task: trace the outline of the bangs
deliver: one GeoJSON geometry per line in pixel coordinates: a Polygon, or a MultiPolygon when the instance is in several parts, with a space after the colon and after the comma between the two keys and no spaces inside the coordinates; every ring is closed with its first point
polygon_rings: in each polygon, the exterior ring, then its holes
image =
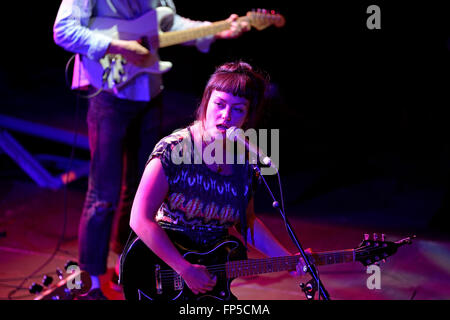
{"type": "Polygon", "coordinates": [[[210,83],[211,89],[228,93],[237,96],[251,100],[259,90],[254,85],[253,81],[251,81],[250,77],[244,74],[226,73],[220,73],[215,76],[210,83]]]}
{"type": "Polygon", "coordinates": [[[249,103],[246,121],[242,127],[244,129],[255,126],[260,116],[260,111],[263,106],[264,102],[265,93],[269,79],[266,73],[256,71],[248,64],[242,61],[226,63],[217,68],[215,72],[211,76],[207,84],[203,93],[202,99],[196,113],[197,120],[203,122],[205,119],[209,101],[212,93],[214,90],[231,94],[238,97],[247,99],[249,103]]]}

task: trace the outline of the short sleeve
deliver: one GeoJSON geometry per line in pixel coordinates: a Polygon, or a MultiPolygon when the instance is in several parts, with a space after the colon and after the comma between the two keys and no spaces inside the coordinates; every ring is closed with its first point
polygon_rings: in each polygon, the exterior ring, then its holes
{"type": "Polygon", "coordinates": [[[155,158],[159,158],[161,162],[164,172],[170,184],[178,169],[180,164],[182,164],[184,159],[183,155],[185,147],[189,145],[186,140],[187,130],[181,130],[162,139],[157,143],[149,157],[146,164],[155,158]]]}
{"type": "Polygon", "coordinates": [[[159,158],[161,162],[164,172],[169,181],[170,181],[171,178],[173,174],[173,170],[171,162],[171,151],[173,144],[168,143],[165,139],[161,139],[156,145],[149,157],[147,164],[152,160],[156,158],[159,158]]]}

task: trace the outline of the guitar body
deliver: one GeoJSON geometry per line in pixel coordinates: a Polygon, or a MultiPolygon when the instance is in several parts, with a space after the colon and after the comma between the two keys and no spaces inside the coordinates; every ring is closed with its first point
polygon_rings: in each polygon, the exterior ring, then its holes
{"type": "MultiPolygon", "coordinates": [[[[123,20],[111,18],[99,17],[93,18],[90,22],[89,29],[111,37],[115,39],[140,41],[148,49],[155,55],[158,56],[160,25],[163,20],[174,14],[173,10],[168,7],[159,7],[155,10],[151,10],[138,18],[133,20],[123,20]]],[[[86,71],[87,78],[92,85],[97,88],[102,88],[108,91],[114,91],[119,90],[140,74],[146,73],[161,74],[169,71],[172,67],[172,63],[167,61],[159,61],[150,67],[146,68],[137,67],[131,63],[127,63],[120,55],[107,55],[98,61],[82,56],[81,61],[86,71]],[[111,71],[104,80],[104,71],[109,68],[111,71]]]]}
{"type": "Polygon", "coordinates": [[[237,238],[230,236],[230,237],[207,250],[203,252],[192,251],[186,249],[174,242],[175,245],[183,256],[190,262],[207,266],[211,274],[217,277],[216,285],[213,290],[204,294],[194,295],[184,282],[182,278],[178,275],[165,263],[157,256],[138,238],[134,240],[124,253],[122,259],[122,266],[121,282],[126,300],[183,301],[229,300],[236,300],[230,289],[230,285],[233,278],[227,278],[225,269],[217,266],[223,265],[227,262],[233,260],[246,259],[246,253],[242,244],[237,238]]]}
{"type": "MultiPolygon", "coordinates": [[[[101,17],[94,18],[90,21],[89,29],[120,40],[134,40],[138,41],[155,55],[158,61],[148,68],[142,68],[126,62],[124,58],[118,54],[114,55],[108,54],[97,62],[84,56],[81,60],[88,79],[92,86],[108,91],[116,92],[124,87],[140,74],[161,74],[169,71],[172,67],[172,63],[167,61],[159,61],[157,49],[174,45],[216,34],[221,31],[229,29],[231,25],[230,21],[224,20],[193,28],[182,30],[162,32],[160,27],[165,20],[173,19],[174,11],[168,7],[158,7],[133,20],[125,20],[101,17]]],[[[271,25],[282,27],[285,23],[284,17],[278,14],[270,13],[266,10],[255,12],[248,12],[246,16],[237,18],[239,22],[243,19],[258,30],[262,30],[271,25]]]]}

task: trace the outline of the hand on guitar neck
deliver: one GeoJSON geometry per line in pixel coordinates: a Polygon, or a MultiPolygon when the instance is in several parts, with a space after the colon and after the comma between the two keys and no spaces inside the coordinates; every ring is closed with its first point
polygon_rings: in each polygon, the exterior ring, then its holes
{"type": "MultiPolygon", "coordinates": [[[[296,266],[296,269],[292,271],[289,272],[290,275],[294,277],[302,276],[306,274],[308,270],[307,267],[307,265],[300,253],[301,252],[297,253],[296,252],[295,256],[299,256],[299,260],[296,266]]],[[[305,252],[308,256],[312,264],[313,262],[314,264],[314,260],[312,257],[312,252],[311,248],[307,248],[305,251],[305,252]]]]}
{"type": "Polygon", "coordinates": [[[139,67],[147,68],[151,66],[157,62],[159,59],[146,48],[136,40],[126,40],[112,39],[111,43],[107,50],[106,54],[119,54],[123,56],[125,60],[139,67]]]}
{"type": "Polygon", "coordinates": [[[82,61],[85,70],[87,79],[94,88],[101,88],[114,92],[123,88],[138,76],[144,73],[153,74],[162,74],[168,72],[172,67],[172,63],[168,61],[160,61],[156,50],[163,48],[196,40],[213,34],[216,39],[233,39],[238,37],[244,32],[254,28],[259,31],[273,25],[280,27],[284,26],[285,20],[283,16],[262,9],[254,12],[247,12],[246,16],[239,17],[233,13],[228,19],[186,29],[162,32],[160,26],[161,21],[175,14],[169,7],[159,7],[133,20],[122,20],[114,18],[100,17],[95,17],[91,20],[89,28],[93,31],[103,34],[113,39],[103,58],[99,60],[91,59],[84,55],[82,61]],[[144,42],[149,42],[152,46],[145,46],[144,42]]]}
{"type": "MultiPolygon", "coordinates": [[[[120,54],[128,61],[139,67],[146,68],[150,67],[159,60],[158,58],[139,42],[135,40],[128,40],[112,39],[111,43],[106,52],[106,54],[120,54]]],[[[214,36],[218,39],[233,39],[239,37],[244,32],[248,31],[252,28],[247,20],[239,20],[239,16],[236,14],[232,14],[226,21],[230,23],[230,28],[220,32],[214,36]]]]}
{"type": "Polygon", "coordinates": [[[236,14],[231,14],[229,18],[225,20],[230,24],[230,28],[226,30],[220,32],[215,35],[216,40],[217,39],[234,39],[239,37],[243,32],[247,32],[251,29],[251,25],[250,24],[247,20],[239,19],[239,16],[236,14]]]}

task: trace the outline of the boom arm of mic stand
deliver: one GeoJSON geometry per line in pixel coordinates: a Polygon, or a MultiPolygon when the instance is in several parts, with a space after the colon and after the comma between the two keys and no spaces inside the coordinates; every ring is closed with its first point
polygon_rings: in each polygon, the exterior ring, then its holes
{"type": "Polygon", "coordinates": [[[295,245],[298,249],[304,260],[307,268],[307,272],[311,275],[318,287],[319,296],[321,296],[325,300],[331,300],[327,291],[324,287],[322,282],[319,278],[315,267],[302,247],[291,226],[285,215],[284,208],[280,208],[279,202],[275,198],[268,185],[264,177],[261,173],[260,168],[256,165],[254,165],[254,169],[258,175],[263,181],[273,200],[273,207],[279,211],[285,223],[288,234],[295,245]]]}

